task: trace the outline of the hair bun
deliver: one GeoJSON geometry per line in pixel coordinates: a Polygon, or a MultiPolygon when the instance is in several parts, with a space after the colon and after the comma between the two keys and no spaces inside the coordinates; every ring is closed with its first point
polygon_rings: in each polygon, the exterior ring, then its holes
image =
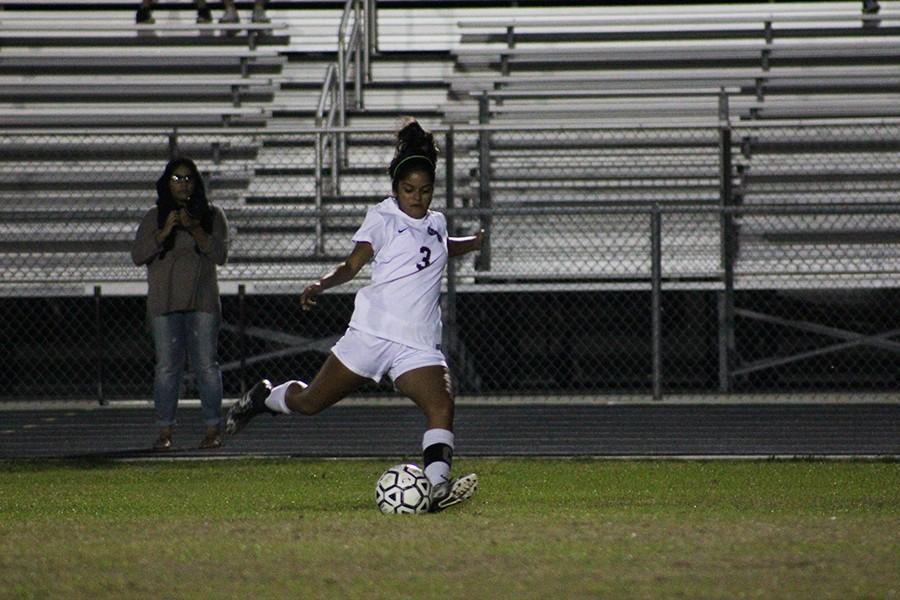
{"type": "Polygon", "coordinates": [[[411,119],[398,131],[397,135],[398,145],[415,146],[420,144],[431,135],[423,129],[416,119],[411,119]]]}
{"type": "Polygon", "coordinates": [[[397,139],[394,157],[388,170],[393,180],[396,176],[396,168],[405,159],[415,155],[423,157],[430,163],[432,173],[437,159],[437,148],[433,133],[424,129],[414,117],[406,117],[397,133],[397,139]]]}

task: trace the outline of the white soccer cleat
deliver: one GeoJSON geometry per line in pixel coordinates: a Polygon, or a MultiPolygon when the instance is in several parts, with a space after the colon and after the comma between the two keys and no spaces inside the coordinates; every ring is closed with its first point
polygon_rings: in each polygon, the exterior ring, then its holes
{"type": "Polygon", "coordinates": [[[430,512],[438,512],[468,499],[474,494],[478,486],[478,477],[474,472],[463,476],[451,479],[450,481],[432,486],[431,501],[430,512]]]}

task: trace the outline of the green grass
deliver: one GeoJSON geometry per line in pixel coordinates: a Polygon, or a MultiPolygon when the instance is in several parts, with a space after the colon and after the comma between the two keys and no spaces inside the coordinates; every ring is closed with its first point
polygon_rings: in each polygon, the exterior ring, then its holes
{"type": "Polygon", "coordinates": [[[442,599],[699,598],[900,598],[900,464],[891,462],[723,462],[532,460],[457,460],[456,471],[478,471],[482,485],[472,501],[439,514],[397,517],[380,515],[373,505],[373,484],[390,461],[306,461],[296,460],[120,463],[0,463],[0,598],[340,598],[442,599]]]}

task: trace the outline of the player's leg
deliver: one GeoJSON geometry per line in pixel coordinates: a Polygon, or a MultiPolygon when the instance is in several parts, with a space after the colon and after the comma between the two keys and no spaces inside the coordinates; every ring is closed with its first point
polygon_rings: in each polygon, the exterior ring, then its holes
{"type": "Polygon", "coordinates": [[[172,444],[172,430],[174,426],[185,357],[185,335],[183,315],[178,312],[154,317],[151,326],[155,352],[154,385],[154,403],[156,422],[160,433],[153,447],[158,450],[169,450],[172,444]]]}
{"type": "Polygon", "coordinates": [[[254,416],[266,412],[273,414],[290,414],[295,412],[307,415],[314,415],[331,406],[355,391],[369,379],[356,373],[348,368],[333,354],[329,354],[325,362],[309,385],[297,380],[288,381],[273,388],[267,379],[258,383],[238,402],[230,409],[226,422],[226,432],[230,434],[238,433],[254,416]]]}
{"type": "Polygon", "coordinates": [[[453,423],[454,415],[454,404],[451,381],[448,369],[443,365],[431,365],[412,369],[399,375],[394,382],[396,389],[411,399],[424,412],[426,419],[426,431],[423,437],[423,454],[424,468],[426,475],[433,485],[449,481],[454,445],[453,423]]]}
{"type": "Polygon", "coordinates": [[[394,384],[397,390],[411,399],[425,413],[427,429],[440,429],[452,431],[455,410],[452,389],[452,383],[449,371],[445,365],[428,365],[405,371],[394,380],[394,384]]]}
{"type": "Polygon", "coordinates": [[[395,386],[400,392],[409,397],[420,407],[426,416],[427,428],[423,436],[423,460],[425,473],[432,485],[432,511],[438,511],[463,501],[472,496],[477,488],[478,480],[474,473],[456,478],[450,477],[455,440],[453,425],[455,408],[450,375],[445,363],[415,368],[404,372],[395,379],[395,386]]]}
{"type": "Polygon", "coordinates": [[[266,412],[275,415],[296,412],[307,415],[314,415],[339,401],[357,389],[369,379],[379,382],[391,359],[386,354],[385,341],[349,328],[335,345],[317,374],[309,385],[301,381],[287,381],[273,388],[268,380],[261,380],[230,409],[226,421],[226,432],[230,434],[237,433],[256,415],[266,412]]]}
{"type": "Polygon", "coordinates": [[[334,354],[329,354],[326,360],[312,381],[306,387],[300,382],[292,382],[286,387],[284,402],[286,408],[291,412],[298,412],[305,415],[314,415],[335,404],[355,391],[370,379],[356,373],[343,364],[334,354]]]}
{"type": "Polygon", "coordinates": [[[305,415],[314,415],[331,406],[355,391],[369,380],[379,382],[391,363],[394,349],[400,345],[353,329],[349,328],[332,348],[331,352],[317,374],[308,386],[300,381],[287,382],[274,389],[266,401],[267,406],[274,411],[283,413],[298,412],[305,415]]]}
{"type": "Polygon", "coordinates": [[[185,314],[187,326],[187,341],[188,355],[194,371],[201,403],[201,411],[206,430],[205,436],[200,444],[200,448],[207,449],[221,447],[221,410],[223,393],[222,374],[217,358],[219,320],[216,315],[198,311],[185,314]]]}

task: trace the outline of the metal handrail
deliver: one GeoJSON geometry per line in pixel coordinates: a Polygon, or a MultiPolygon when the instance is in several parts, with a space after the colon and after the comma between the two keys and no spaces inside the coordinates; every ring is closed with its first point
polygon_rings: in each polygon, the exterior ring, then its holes
{"type": "Polygon", "coordinates": [[[364,4],[362,0],[346,0],[337,35],[337,61],[331,65],[337,72],[337,79],[328,71],[324,79],[316,114],[316,123],[320,125],[325,113],[325,107],[327,100],[334,90],[337,90],[337,102],[339,114],[338,124],[342,127],[346,125],[345,108],[346,104],[345,89],[350,63],[348,57],[352,54],[354,62],[354,85],[356,108],[361,110],[364,106],[363,78],[370,79],[367,64],[371,55],[371,45],[372,39],[369,33],[369,26],[363,21],[369,21],[372,17],[364,13],[369,1],[364,4]],[[348,37],[347,28],[352,13],[354,20],[348,37]]]}
{"type": "MultiPolygon", "coordinates": [[[[335,75],[335,64],[331,63],[326,69],[323,85],[323,90],[330,90],[332,85],[332,81],[335,75]]],[[[322,93],[320,96],[316,112],[317,125],[318,125],[318,121],[324,114],[327,97],[327,93],[322,93]]]]}
{"type": "MultiPolygon", "coordinates": [[[[375,41],[373,33],[374,23],[375,0],[346,0],[337,33],[337,58],[326,70],[315,116],[316,132],[316,160],[315,173],[316,207],[321,209],[325,190],[325,157],[330,154],[331,193],[340,194],[340,170],[348,162],[344,131],[328,131],[335,127],[346,128],[346,94],[347,74],[350,70],[350,56],[353,60],[353,76],[355,108],[361,111],[364,107],[364,94],[363,79],[371,81],[371,69],[370,60],[375,41]],[[350,27],[351,15],[354,21],[350,27]]],[[[316,247],[321,251],[324,244],[320,223],[316,230],[316,247]]]]}

